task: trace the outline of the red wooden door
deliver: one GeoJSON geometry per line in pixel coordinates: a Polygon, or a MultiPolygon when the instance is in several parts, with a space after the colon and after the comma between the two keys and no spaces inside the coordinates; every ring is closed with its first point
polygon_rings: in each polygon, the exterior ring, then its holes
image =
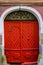
{"type": "Polygon", "coordinates": [[[35,62],[37,60],[39,51],[39,28],[38,21],[22,21],[21,24],[21,49],[22,49],[21,53],[22,59],[22,63],[23,61],[26,62],[33,62],[34,61],[35,62]]]}
{"type": "Polygon", "coordinates": [[[5,40],[5,46],[4,44],[5,48],[5,52],[7,59],[8,62],[20,62],[21,60],[20,56],[21,58],[20,54],[21,46],[20,42],[21,44],[21,35],[20,30],[21,30],[20,26],[20,22],[14,21],[5,21],[4,24],[4,32],[5,36],[4,34],[5,40]]]}
{"type": "Polygon", "coordinates": [[[37,21],[5,21],[4,26],[5,42],[5,52],[7,59],[8,62],[33,62],[34,61],[35,62],[37,60],[39,51],[39,26],[37,21]],[[35,59],[35,57],[36,57],[36,58],[35,59]]]}

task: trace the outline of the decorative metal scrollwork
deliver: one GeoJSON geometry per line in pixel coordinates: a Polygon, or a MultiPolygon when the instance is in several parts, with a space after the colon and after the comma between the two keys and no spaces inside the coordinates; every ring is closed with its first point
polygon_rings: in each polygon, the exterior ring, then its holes
{"type": "Polygon", "coordinates": [[[14,11],[12,12],[6,16],[5,20],[37,20],[35,16],[31,13],[26,11],[14,11]]]}

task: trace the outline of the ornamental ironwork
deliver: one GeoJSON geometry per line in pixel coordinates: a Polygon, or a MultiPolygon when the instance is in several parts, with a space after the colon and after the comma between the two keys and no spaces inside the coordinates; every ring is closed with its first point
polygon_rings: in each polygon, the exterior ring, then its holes
{"type": "Polygon", "coordinates": [[[10,13],[6,16],[5,20],[37,20],[35,16],[31,13],[26,11],[14,11],[10,13]]]}

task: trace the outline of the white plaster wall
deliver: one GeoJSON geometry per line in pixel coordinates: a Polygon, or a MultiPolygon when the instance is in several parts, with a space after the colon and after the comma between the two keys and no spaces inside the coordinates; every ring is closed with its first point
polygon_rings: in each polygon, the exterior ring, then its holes
{"type": "Polygon", "coordinates": [[[43,33],[43,22],[41,22],[41,33],[43,33]]]}
{"type": "Polygon", "coordinates": [[[1,17],[0,20],[0,34],[1,36],[3,32],[2,31],[2,26],[1,17]]]}

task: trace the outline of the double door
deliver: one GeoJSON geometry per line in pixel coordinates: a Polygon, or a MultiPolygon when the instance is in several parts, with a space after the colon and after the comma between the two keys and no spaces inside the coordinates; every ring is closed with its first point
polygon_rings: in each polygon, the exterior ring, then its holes
{"type": "Polygon", "coordinates": [[[4,43],[5,52],[7,59],[8,62],[31,62],[29,61],[33,62],[31,61],[36,61],[38,56],[39,51],[38,53],[39,43],[39,26],[37,21],[31,20],[29,21],[5,21],[4,24],[4,41],[5,45],[4,43]],[[36,59],[35,57],[36,55],[36,59]]]}

